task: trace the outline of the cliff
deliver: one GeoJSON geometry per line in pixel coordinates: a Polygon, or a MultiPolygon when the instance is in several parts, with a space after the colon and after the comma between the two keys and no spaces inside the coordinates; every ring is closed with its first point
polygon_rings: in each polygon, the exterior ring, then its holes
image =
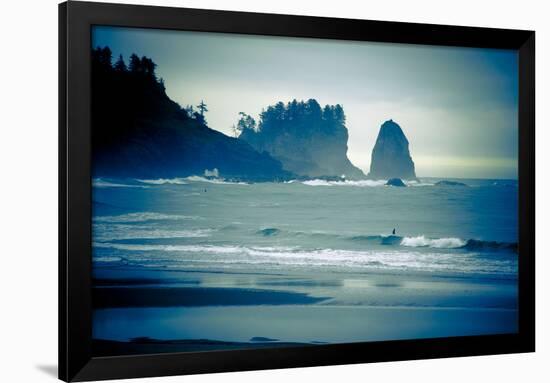
{"type": "Polygon", "coordinates": [[[128,68],[121,58],[112,66],[110,48],[97,48],[92,53],[92,135],[93,177],[169,178],[203,174],[206,169],[218,169],[220,177],[253,181],[282,180],[292,178],[291,174],[283,169],[281,163],[266,153],[259,153],[244,141],[229,137],[208,127],[204,113],[206,108],[200,112],[183,109],[166,95],[163,81],[155,76],[155,65],[151,59],[132,55],[128,68]]]}
{"type": "Polygon", "coordinates": [[[350,162],[347,156],[348,131],[345,126],[345,117],[343,109],[340,105],[321,107],[316,100],[311,99],[305,102],[294,100],[285,104],[281,102],[268,107],[261,114],[258,126],[250,117],[244,114],[239,123],[240,139],[248,143],[259,152],[265,152],[281,162],[285,170],[304,177],[339,177],[343,175],[349,179],[358,179],[365,178],[364,173],[350,162]]]}
{"type": "Polygon", "coordinates": [[[392,178],[411,179],[416,179],[415,167],[409,151],[409,143],[400,126],[390,119],[382,124],[374,147],[372,153],[370,171],[368,177],[374,179],[388,179],[392,178]]]}

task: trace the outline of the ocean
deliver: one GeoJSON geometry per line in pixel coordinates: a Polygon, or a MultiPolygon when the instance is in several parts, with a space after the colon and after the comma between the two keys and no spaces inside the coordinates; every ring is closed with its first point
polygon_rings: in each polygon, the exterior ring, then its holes
{"type": "MultiPolygon", "coordinates": [[[[456,180],[468,186],[437,184],[441,179],[427,178],[407,182],[407,187],[385,187],[385,181],[336,181],[316,180],[275,183],[246,183],[194,176],[185,178],[144,180],[93,179],[93,266],[95,286],[94,339],[122,344],[164,344],[157,351],[190,351],[207,349],[274,346],[503,333],[517,332],[517,298],[518,186],[516,180],[456,180]]],[[[136,347],[119,352],[138,353],[145,349],[136,347]]]]}

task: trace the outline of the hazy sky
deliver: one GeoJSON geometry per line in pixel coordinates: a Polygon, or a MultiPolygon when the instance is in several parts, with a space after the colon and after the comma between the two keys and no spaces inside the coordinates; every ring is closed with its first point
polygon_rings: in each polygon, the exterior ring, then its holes
{"type": "Polygon", "coordinates": [[[509,178],[517,178],[517,149],[518,59],[515,51],[293,38],[105,27],[94,27],[93,46],[110,46],[115,58],[121,53],[127,63],[130,53],[149,56],[158,65],[157,74],[164,79],[168,96],[183,106],[190,104],[196,105],[203,99],[210,109],[206,116],[209,126],[230,135],[230,127],[237,122],[239,112],[245,112],[257,118],[262,108],[280,101],[316,99],[320,104],[343,104],[349,133],[348,156],[353,163],[368,173],[371,153],[381,124],[391,118],[401,126],[409,141],[418,176],[509,178]]]}

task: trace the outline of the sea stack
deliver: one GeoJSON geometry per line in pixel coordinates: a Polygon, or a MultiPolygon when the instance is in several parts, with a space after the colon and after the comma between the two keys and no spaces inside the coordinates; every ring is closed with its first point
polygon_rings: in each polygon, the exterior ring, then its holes
{"type": "Polygon", "coordinates": [[[266,153],[280,162],[285,170],[298,176],[312,178],[339,179],[344,178],[354,180],[364,179],[365,175],[360,169],[353,165],[347,156],[348,148],[348,131],[345,124],[346,119],[343,107],[338,104],[321,106],[314,98],[306,101],[292,100],[286,104],[282,102],[266,107],[261,114],[261,118],[257,128],[244,128],[238,138],[247,143],[260,153],[266,153]]]}
{"type": "Polygon", "coordinates": [[[372,179],[389,179],[393,178],[408,179],[416,179],[414,163],[409,152],[409,143],[400,126],[391,119],[382,124],[374,147],[372,153],[370,171],[368,177],[372,179]]]}

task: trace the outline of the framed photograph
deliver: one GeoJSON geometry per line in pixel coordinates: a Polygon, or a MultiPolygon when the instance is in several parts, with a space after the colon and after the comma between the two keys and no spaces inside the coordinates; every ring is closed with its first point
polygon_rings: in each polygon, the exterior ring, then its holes
{"type": "Polygon", "coordinates": [[[59,378],[77,381],[524,352],[534,352],[534,93],[534,31],[526,31],[68,1],[59,5],[59,378]]]}

